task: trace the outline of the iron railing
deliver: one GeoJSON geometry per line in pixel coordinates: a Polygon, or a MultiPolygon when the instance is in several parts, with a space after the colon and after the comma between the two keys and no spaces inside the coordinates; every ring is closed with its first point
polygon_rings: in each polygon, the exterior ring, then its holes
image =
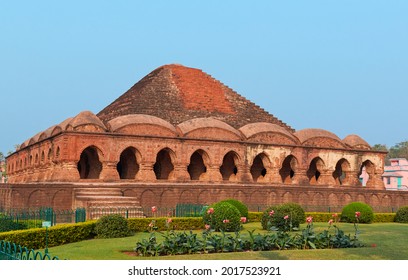
{"type": "Polygon", "coordinates": [[[0,260],[58,260],[60,259],[56,256],[52,257],[52,256],[46,253],[42,253],[41,251],[37,251],[28,249],[17,244],[2,240],[1,242],[0,240],[0,260]]]}

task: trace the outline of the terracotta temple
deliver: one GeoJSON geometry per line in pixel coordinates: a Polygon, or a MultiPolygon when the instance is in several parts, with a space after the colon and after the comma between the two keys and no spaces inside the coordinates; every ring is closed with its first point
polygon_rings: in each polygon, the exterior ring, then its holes
{"type": "Polygon", "coordinates": [[[198,69],[173,64],[159,67],[139,81],[126,92],[97,114],[85,111],[45,130],[26,140],[7,160],[8,183],[0,186],[0,208],[20,208],[50,206],[57,209],[72,209],[84,207],[121,206],[125,207],[152,206],[173,207],[180,203],[204,204],[226,198],[235,198],[255,207],[286,202],[296,202],[306,206],[324,207],[329,206],[340,206],[352,201],[363,201],[377,207],[396,207],[408,204],[408,195],[399,192],[385,191],[383,179],[385,153],[371,150],[370,145],[357,135],[350,135],[342,139],[328,131],[320,129],[305,129],[297,131],[206,73],[198,69]],[[368,183],[363,187],[359,180],[363,168],[369,175],[368,183]]]}

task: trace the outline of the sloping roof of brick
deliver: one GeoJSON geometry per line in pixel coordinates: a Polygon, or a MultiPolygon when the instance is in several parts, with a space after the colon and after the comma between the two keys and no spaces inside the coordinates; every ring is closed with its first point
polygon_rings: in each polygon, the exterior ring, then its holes
{"type": "Polygon", "coordinates": [[[264,122],[272,123],[278,125],[291,132],[295,131],[283,122],[212,77],[201,70],[180,65],[172,64],[162,66],[153,71],[138,82],[126,92],[112,103],[102,110],[97,115],[102,121],[106,123],[115,118],[126,115],[133,114],[142,114],[155,116],[165,120],[174,125],[193,119],[200,118],[214,118],[222,121],[237,129],[249,123],[264,122]]]}

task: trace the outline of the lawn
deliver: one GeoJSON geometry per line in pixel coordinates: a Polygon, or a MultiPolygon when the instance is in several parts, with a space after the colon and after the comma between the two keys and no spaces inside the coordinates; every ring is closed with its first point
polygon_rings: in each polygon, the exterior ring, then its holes
{"type": "MultiPolygon", "coordinates": [[[[360,224],[359,228],[361,232],[359,239],[367,246],[361,248],[320,250],[294,250],[259,252],[247,252],[216,254],[202,254],[190,255],[166,256],[143,258],[131,254],[137,242],[150,235],[142,232],[137,233],[133,236],[125,238],[107,239],[95,239],[49,248],[49,253],[62,259],[77,260],[161,260],[408,260],[408,224],[388,223],[376,223],[374,224],[360,224]]],[[[266,232],[261,229],[260,223],[250,223],[245,225],[242,234],[243,238],[247,233],[247,231],[254,229],[261,234],[266,232]]],[[[347,233],[354,234],[354,229],[353,224],[346,224],[342,223],[338,226],[347,233]]],[[[319,232],[327,228],[327,223],[314,223],[315,231],[319,232]]],[[[160,233],[156,233],[156,237],[160,237],[160,233]]],[[[201,234],[200,230],[195,233],[201,234]]]]}

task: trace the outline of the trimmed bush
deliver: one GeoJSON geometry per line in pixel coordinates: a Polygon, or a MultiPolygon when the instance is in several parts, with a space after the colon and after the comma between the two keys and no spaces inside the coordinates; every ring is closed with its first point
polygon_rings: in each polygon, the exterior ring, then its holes
{"type": "MultiPolygon", "coordinates": [[[[95,237],[95,221],[90,221],[88,222],[73,224],[59,225],[48,228],[48,246],[51,247],[91,239],[95,237]]],[[[35,229],[22,230],[0,233],[0,240],[9,241],[30,249],[36,249],[45,248],[46,234],[46,228],[37,228],[35,229]]]]}
{"type": "Polygon", "coordinates": [[[341,221],[351,223],[353,223],[357,221],[356,214],[356,212],[360,212],[360,217],[358,218],[358,222],[361,223],[372,223],[374,219],[374,214],[372,208],[367,204],[360,202],[352,202],[344,207],[341,214],[341,221]]]}
{"type": "Polygon", "coordinates": [[[6,232],[10,231],[26,229],[27,228],[26,226],[21,224],[21,223],[14,222],[12,219],[0,216],[0,232],[6,232]]]}
{"type": "Polygon", "coordinates": [[[131,235],[131,231],[129,229],[127,220],[119,214],[111,214],[113,215],[102,216],[97,222],[95,228],[96,233],[98,238],[113,238],[126,237],[131,235]]]}
{"type": "Polygon", "coordinates": [[[408,223],[408,206],[400,207],[396,214],[395,218],[395,222],[402,223],[408,223]]]}
{"type": "Polygon", "coordinates": [[[248,213],[248,208],[245,204],[240,201],[233,199],[226,199],[228,200],[224,200],[221,202],[225,202],[229,203],[234,206],[238,209],[241,215],[241,217],[246,217],[247,219],[249,218],[248,213]]]}
{"type": "Polygon", "coordinates": [[[271,228],[275,228],[282,231],[286,231],[298,228],[300,224],[305,222],[305,213],[303,209],[299,204],[293,203],[286,203],[276,206],[272,206],[266,209],[263,213],[261,221],[262,227],[263,229],[270,230],[271,228]],[[284,218],[288,215],[288,219],[284,218]]]}
{"type": "Polygon", "coordinates": [[[211,230],[229,232],[237,231],[241,229],[241,224],[240,220],[241,218],[241,214],[237,208],[231,204],[227,202],[219,202],[209,206],[207,211],[204,215],[203,218],[204,223],[211,226],[211,230]],[[213,210],[212,214],[210,210],[213,210]]]}
{"type": "Polygon", "coordinates": [[[262,216],[263,213],[261,212],[249,212],[248,215],[249,222],[261,222],[262,216]]]}

